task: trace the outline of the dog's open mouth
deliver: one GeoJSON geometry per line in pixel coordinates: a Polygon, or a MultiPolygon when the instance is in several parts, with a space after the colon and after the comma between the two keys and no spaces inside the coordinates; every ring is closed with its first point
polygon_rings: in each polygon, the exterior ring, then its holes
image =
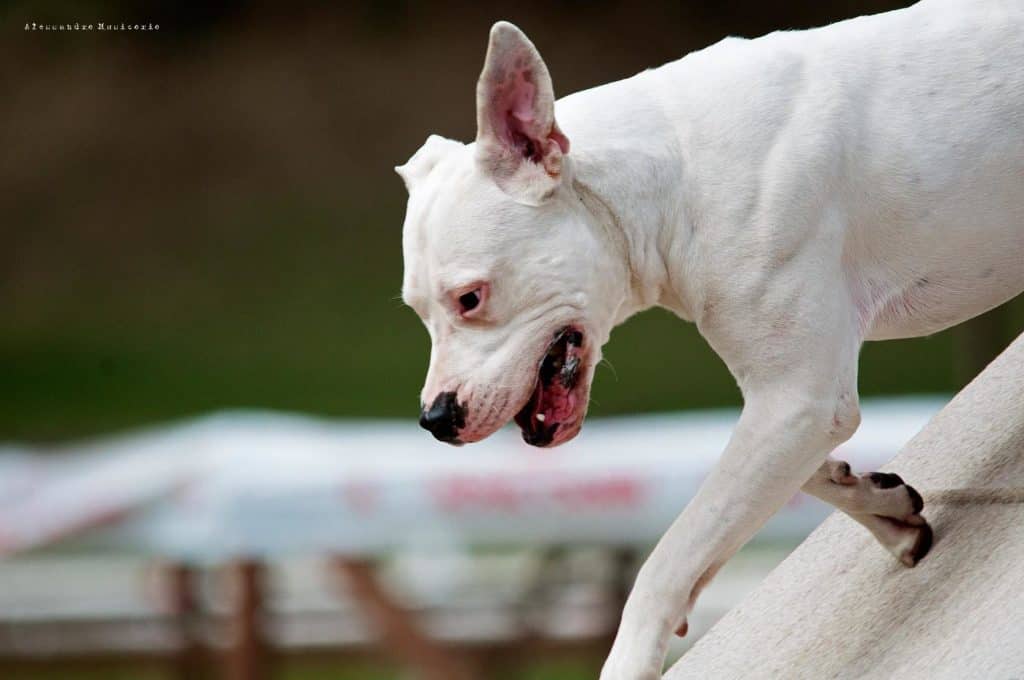
{"type": "Polygon", "coordinates": [[[573,425],[578,403],[577,385],[583,370],[583,332],[570,325],[558,331],[539,366],[537,379],[532,395],[527,403],[515,416],[515,421],[521,428],[524,441],[534,446],[544,446],[551,444],[560,428],[573,425]]]}

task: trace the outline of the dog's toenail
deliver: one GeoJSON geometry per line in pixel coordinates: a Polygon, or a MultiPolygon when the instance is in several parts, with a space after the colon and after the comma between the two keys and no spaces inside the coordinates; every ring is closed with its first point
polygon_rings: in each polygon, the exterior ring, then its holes
{"type": "Polygon", "coordinates": [[[934,538],[933,532],[930,526],[926,523],[921,526],[921,533],[909,555],[909,563],[905,562],[910,567],[916,566],[928,553],[932,546],[934,538]]]}
{"type": "Polygon", "coordinates": [[[906,489],[910,497],[913,509],[913,514],[917,515],[923,510],[923,499],[921,496],[912,486],[906,485],[906,489]]]}

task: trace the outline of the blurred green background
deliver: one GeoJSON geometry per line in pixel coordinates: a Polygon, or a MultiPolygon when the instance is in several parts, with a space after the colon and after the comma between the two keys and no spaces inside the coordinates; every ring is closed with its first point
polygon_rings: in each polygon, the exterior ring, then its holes
{"type": "MultiPolygon", "coordinates": [[[[180,6],[173,4],[7,2],[1,10],[4,56],[0,63],[0,312],[0,440],[49,441],[99,433],[226,407],[267,407],[349,417],[415,417],[429,341],[414,314],[397,300],[401,274],[400,234],[406,193],[392,168],[414,152],[430,132],[470,141],[474,134],[473,94],[490,23],[503,17],[521,24],[544,54],[560,94],[630,75],[730,35],[755,36],[775,29],[803,27],[905,4],[901,2],[648,3],[560,1],[512,6],[391,2],[180,6]],[[159,21],[158,33],[27,33],[25,21],[159,21]]],[[[735,404],[739,395],[727,371],[690,325],[653,310],[617,329],[595,381],[593,416],[735,404]]],[[[969,332],[956,330],[925,339],[868,345],[862,363],[862,394],[955,391],[991,352],[1024,327],[1024,307],[1019,299],[969,332]]]]}

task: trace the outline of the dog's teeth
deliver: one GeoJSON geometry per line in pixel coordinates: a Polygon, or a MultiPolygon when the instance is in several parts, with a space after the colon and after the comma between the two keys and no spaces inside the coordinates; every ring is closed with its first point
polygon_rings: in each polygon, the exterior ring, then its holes
{"type": "Polygon", "coordinates": [[[546,418],[545,414],[541,413],[536,414],[536,419],[541,422],[544,422],[546,418]]]}

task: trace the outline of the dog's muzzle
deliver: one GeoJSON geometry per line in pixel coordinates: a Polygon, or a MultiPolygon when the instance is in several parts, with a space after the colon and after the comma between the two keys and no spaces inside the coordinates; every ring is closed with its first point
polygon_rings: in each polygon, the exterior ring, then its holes
{"type": "Polygon", "coordinates": [[[435,399],[429,408],[424,407],[418,423],[440,441],[456,445],[463,444],[458,438],[458,431],[465,426],[465,408],[457,403],[456,392],[441,392],[435,399]]]}

